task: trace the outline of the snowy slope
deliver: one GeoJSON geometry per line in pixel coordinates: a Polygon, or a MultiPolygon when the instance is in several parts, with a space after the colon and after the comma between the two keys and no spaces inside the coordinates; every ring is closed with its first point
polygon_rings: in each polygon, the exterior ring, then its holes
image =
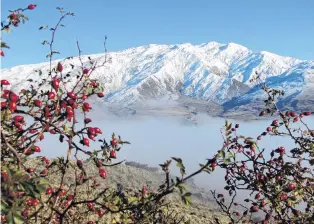
{"type": "MultiPolygon", "coordinates": [[[[279,90],[283,90],[285,94],[284,96],[278,99],[278,106],[282,108],[292,108],[298,111],[305,110],[314,110],[314,61],[310,61],[306,62],[302,62],[294,66],[285,72],[278,76],[269,77],[266,81],[267,85],[279,90]]],[[[225,109],[228,110],[233,108],[235,110],[240,107],[251,105],[260,106],[264,104],[263,102],[267,97],[266,93],[259,86],[255,86],[249,90],[246,94],[242,96],[236,97],[229,101],[224,104],[225,109]]]]}
{"type": "MultiPolygon", "coordinates": [[[[234,43],[225,44],[210,42],[199,45],[184,44],[176,45],[157,45],[153,44],[110,53],[106,57],[104,54],[90,55],[92,59],[101,63],[108,57],[112,58],[112,63],[97,69],[93,76],[105,84],[106,94],[105,101],[122,105],[128,105],[145,100],[155,99],[177,99],[181,96],[227,105],[227,108],[245,104],[255,100],[260,94],[259,90],[249,81],[257,71],[263,74],[261,79],[274,86],[283,86],[287,91],[289,96],[293,94],[299,97],[304,90],[313,98],[314,81],[313,66],[314,61],[302,61],[294,58],[284,57],[264,51],[256,52],[234,43]]],[[[38,75],[32,71],[40,69],[44,71],[49,69],[48,62],[35,65],[25,65],[1,70],[2,77],[14,84],[14,88],[19,89],[27,87],[30,83],[25,80],[30,79],[38,80],[38,75]]],[[[78,57],[66,62],[64,72],[69,72],[71,68],[69,63],[79,65],[78,57]]],[[[83,61],[87,64],[87,56],[83,56],[83,61]]],[[[54,61],[52,66],[56,66],[58,61],[54,61]]]]}

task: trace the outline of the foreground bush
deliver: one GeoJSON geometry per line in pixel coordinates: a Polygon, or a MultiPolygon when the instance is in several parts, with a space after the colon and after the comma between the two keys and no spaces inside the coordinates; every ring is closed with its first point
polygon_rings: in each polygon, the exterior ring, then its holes
{"type": "MultiPolygon", "coordinates": [[[[187,176],[182,159],[174,157],[160,165],[166,177],[164,182],[155,192],[143,185],[138,189],[124,189],[123,185],[113,189],[103,184],[109,174],[106,167],[119,165],[124,161],[116,161],[123,144],[130,144],[114,133],[109,140],[102,137],[102,130],[94,125],[88,114],[92,108],[88,101],[92,96],[103,97],[103,86],[91,77],[95,69],[104,65],[90,58],[87,64],[82,61],[79,43],[77,44],[80,66],[71,65],[72,56],[55,64],[51,58],[60,53],[53,48],[57,31],[62,28],[64,19],[75,14],[57,8],[61,15],[55,27],[49,28],[43,25],[40,30],[50,29],[52,39],[43,41],[43,45],[48,45],[50,66],[49,71],[38,71],[38,80],[30,80],[30,87],[17,92],[10,90],[10,80],[1,80],[1,181],[1,215],[2,223],[134,223],[178,223],[183,220],[175,215],[169,215],[168,206],[165,200],[166,196],[173,193],[179,194],[185,205],[191,205],[191,193],[187,192],[186,181],[203,172],[211,173],[218,167],[226,171],[226,196],[221,192],[211,191],[221,210],[229,218],[231,223],[252,223],[255,213],[261,212],[263,216],[261,223],[313,223],[314,185],[313,173],[314,155],[314,132],[304,122],[303,117],[310,116],[311,112],[296,113],[279,111],[276,105],[277,96],[284,93],[262,85],[267,94],[266,109],[259,115],[264,116],[268,114],[279,116],[278,120],[273,120],[269,127],[255,139],[237,135],[239,125],[226,122],[224,129],[224,143],[222,148],[198,170],[187,176]],[[45,141],[46,135],[53,135],[60,141],[60,145],[67,145],[66,157],[51,159],[35,155],[45,149],[38,146],[39,141],[45,141]],[[285,149],[284,144],[271,152],[270,158],[266,159],[265,150],[258,147],[258,141],[267,136],[287,136],[295,141],[296,147],[291,150],[285,149]],[[170,178],[170,165],[173,161],[180,170],[181,176],[174,178],[170,178]],[[248,191],[248,198],[243,202],[237,200],[237,191],[248,191]],[[86,169],[89,165],[98,170],[97,175],[90,175],[86,169]],[[92,141],[100,145],[97,150],[91,150],[92,141]],[[291,122],[301,125],[295,128],[291,128],[291,122]]],[[[27,7],[10,12],[6,23],[2,23],[2,32],[11,29],[28,19],[24,14],[25,10],[34,10],[37,6],[32,4],[27,7]]],[[[4,56],[3,48],[8,48],[8,44],[1,42],[1,55],[4,56]]],[[[109,57],[104,63],[110,63],[109,57]]],[[[217,218],[216,223],[222,222],[217,218]]]]}

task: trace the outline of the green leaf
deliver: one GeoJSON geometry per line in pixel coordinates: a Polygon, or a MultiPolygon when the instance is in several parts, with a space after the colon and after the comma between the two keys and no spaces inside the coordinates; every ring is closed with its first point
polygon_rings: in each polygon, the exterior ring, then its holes
{"type": "Polygon", "coordinates": [[[5,42],[1,42],[1,48],[5,48],[10,49],[10,48],[5,42]]]}
{"type": "Polygon", "coordinates": [[[184,203],[189,206],[192,202],[191,197],[192,194],[189,192],[188,192],[181,197],[184,203]]]}
{"type": "Polygon", "coordinates": [[[45,40],[41,43],[42,45],[49,44],[49,41],[45,40]]]}
{"type": "Polygon", "coordinates": [[[6,213],[10,208],[10,207],[2,202],[1,203],[1,211],[6,213]]]}
{"type": "Polygon", "coordinates": [[[52,55],[55,54],[60,54],[60,52],[56,51],[52,51],[51,53],[52,55]]]}
{"type": "Polygon", "coordinates": [[[19,212],[15,212],[14,216],[13,217],[14,223],[17,224],[23,224],[24,222],[22,219],[22,218],[19,212]]]}
{"type": "Polygon", "coordinates": [[[225,123],[226,132],[227,130],[228,132],[231,128],[232,127],[232,123],[230,123],[230,122],[226,120],[225,123]]]}
{"type": "Polygon", "coordinates": [[[64,128],[65,133],[69,134],[70,129],[67,125],[63,125],[63,130],[64,128]]]}
{"type": "Polygon", "coordinates": [[[172,159],[179,163],[182,163],[182,159],[181,158],[171,157],[172,159]]]}
{"type": "Polygon", "coordinates": [[[13,223],[13,215],[11,210],[7,215],[6,218],[7,223],[13,223]]]}
{"type": "Polygon", "coordinates": [[[131,197],[129,198],[128,199],[128,203],[132,203],[138,201],[138,198],[136,197],[131,197]]]}
{"type": "Polygon", "coordinates": [[[113,201],[114,205],[116,205],[120,203],[120,198],[119,197],[115,197],[114,199],[114,203],[113,201]]]}
{"type": "Polygon", "coordinates": [[[230,152],[229,152],[226,157],[227,159],[232,158],[234,157],[232,153],[230,152]]]}
{"type": "Polygon", "coordinates": [[[43,30],[48,28],[48,26],[42,26],[38,29],[41,30],[43,30]]]}
{"type": "Polygon", "coordinates": [[[230,158],[227,158],[222,161],[226,164],[229,164],[231,162],[230,158]]]}

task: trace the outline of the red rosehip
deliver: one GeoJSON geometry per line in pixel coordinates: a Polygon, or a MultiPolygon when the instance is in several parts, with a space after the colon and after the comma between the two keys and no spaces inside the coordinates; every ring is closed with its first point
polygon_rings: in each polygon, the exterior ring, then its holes
{"type": "Polygon", "coordinates": [[[295,185],[291,183],[291,184],[288,185],[288,189],[291,191],[294,190],[295,186],[295,185]]]}
{"type": "Polygon", "coordinates": [[[77,166],[80,168],[84,167],[83,166],[83,164],[82,160],[77,160],[77,166]]]}
{"type": "Polygon", "coordinates": [[[39,203],[40,202],[36,199],[35,199],[33,200],[32,201],[32,205],[36,207],[39,203]]]}
{"type": "Polygon", "coordinates": [[[114,139],[111,140],[111,144],[112,146],[116,146],[118,144],[118,140],[114,138],[114,139]]]}
{"type": "Polygon", "coordinates": [[[99,209],[98,212],[99,217],[102,217],[104,214],[104,210],[103,209],[99,209]]]}
{"type": "Polygon", "coordinates": [[[6,171],[2,171],[4,172],[1,172],[1,177],[5,179],[9,178],[8,177],[8,173],[6,171]]]}
{"type": "Polygon", "coordinates": [[[90,202],[89,203],[88,201],[87,206],[90,208],[94,207],[94,203],[90,202]]]}
{"type": "Polygon", "coordinates": [[[27,171],[29,173],[33,173],[34,171],[34,169],[32,168],[28,168],[27,171]]]}
{"type": "Polygon", "coordinates": [[[110,158],[114,158],[115,160],[116,156],[116,151],[112,150],[111,152],[110,150],[110,158]]]}
{"type": "Polygon", "coordinates": [[[41,151],[40,147],[36,146],[34,146],[33,150],[36,152],[41,152],[41,151]]]}
{"type": "Polygon", "coordinates": [[[94,141],[95,141],[95,136],[90,134],[88,136],[89,140],[90,139],[94,141]]]}
{"type": "Polygon", "coordinates": [[[88,68],[84,68],[83,70],[83,74],[88,74],[89,70],[88,68]]]}
{"type": "Polygon", "coordinates": [[[258,193],[255,195],[255,199],[259,199],[260,197],[260,193],[258,193]]]}
{"type": "Polygon", "coordinates": [[[67,198],[68,201],[72,201],[73,199],[73,195],[68,195],[67,198]]]}
{"type": "Polygon", "coordinates": [[[29,155],[33,154],[33,151],[31,149],[27,149],[24,153],[25,155],[29,155]]]}
{"type": "Polygon", "coordinates": [[[56,94],[53,92],[49,92],[48,94],[48,98],[51,100],[55,98],[56,94]]]}
{"type": "Polygon", "coordinates": [[[90,146],[89,141],[87,138],[84,138],[83,141],[83,145],[87,146],[88,148],[90,146]]]}
{"type": "Polygon", "coordinates": [[[281,146],[280,148],[279,146],[279,152],[284,153],[285,151],[285,147],[281,146]]]}
{"type": "Polygon", "coordinates": [[[217,164],[216,162],[212,162],[211,165],[212,168],[214,168],[218,165],[217,164]]]}
{"type": "Polygon", "coordinates": [[[66,209],[69,205],[69,202],[67,201],[63,203],[63,205],[66,209]]]}
{"type": "Polygon", "coordinates": [[[9,15],[9,18],[12,20],[17,20],[18,19],[18,15],[14,13],[13,13],[9,15]]]}
{"type": "Polygon", "coordinates": [[[63,71],[63,67],[61,63],[59,62],[57,65],[57,71],[61,73],[63,71]]]}
{"type": "Polygon", "coordinates": [[[257,140],[261,140],[262,138],[263,137],[259,136],[258,135],[257,140]]]}
{"type": "Polygon", "coordinates": [[[68,97],[69,97],[74,100],[77,98],[76,94],[73,92],[69,92],[67,93],[68,97]]]}
{"type": "Polygon", "coordinates": [[[35,4],[30,4],[29,6],[28,4],[28,9],[31,10],[35,9],[37,5],[35,4]]]}
{"type": "Polygon", "coordinates": [[[100,98],[104,97],[104,93],[100,92],[96,94],[98,95],[97,96],[100,98]]]}
{"type": "Polygon", "coordinates": [[[50,129],[49,132],[51,134],[56,134],[56,130],[54,129],[50,129]]]}
{"type": "Polygon", "coordinates": [[[0,49],[0,54],[3,58],[5,56],[4,52],[1,50],[0,49]]]}
{"type": "Polygon", "coordinates": [[[42,106],[42,102],[40,100],[36,99],[35,101],[34,99],[34,105],[37,107],[41,107],[42,106]]]}
{"type": "Polygon", "coordinates": [[[93,121],[89,118],[85,118],[84,121],[85,124],[87,124],[93,121]]]}
{"type": "Polygon", "coordinates": [[[24,117],[20,115],[17,115],[13,117],[13,120],[16,122],[23,122],[24,121],[24,117]]]}
{"type": "Polygon", "coordinates": [[[96,127],[94,129],[96,134],[102,134],[102,132],[100,128],[96,127]]]}
{"type": "Polygon", "coordinates": [[[54,77],[52,81],[52,87],[57,91],[58,91],[60,83],[60,79],[55,77],[54,77]]]}
{"type": "Polygon", "coordinates": [[[263,116],[266,115],[266,111],[262,111],[259,116],[263,116]]]}
{"type": "Polygon", "coordinates": [[[61,191],[59,193],[60,196],[62,196],[66,195],[66,191],[63,189],[61,189],[61,191]]]}
{"type": "Polygon", "coordinates": [[[3,79],[1,81],[1,85],[10,85],[10,84],[7,80],[3,79]]]}
{"type": "Polygon", "coordinates": [[[38,130],[34,129],[30,129],[29,132],[30,134],[34,134],[38,132],[38,130]]]}
{"type": "Polygon", "coordinates": [[[297,116],[297,113],[295,112],[290,112],[290,116],[295,117],[297,116]]]}
{"type": "Polygon", "coordinates": [[[66,108],[67,106],[67,105],[66,101],[62,100],[60,103],[61,108],[66,108]]]}
{"type": "Polygon", "coordinates": [[[12,23],[14,27],[18,27],[19,26],[19,22],[17,21],[12,21],[12,23]]]}
{"type": "Polygon", "coordinates": [[[291,114],[288,110],[285,115],[288,117],[292,115],[291,114]]]}
{"type": "Polygon", "coordinates": [[[93,88],[94,86],[94,88],[98,86],[98,83],[96,81],[92,81],[91,84],[93,88]]]}
{"type": "Polygon", "coordinates": [[[66,111],[67,115],[71,117],[73,117],[74,113],[73,109],[71,107],[67,106],[66,111]]]}
{"type": "Polygon", "coordinates": [[[30,210],[26,209],[22,212],[22,216],[27,217],[29,213],[29,211],[30,210]]]}
{"type": "Polygon", "coordinates": [[[299,121],[299,117],[295,117],[293,120],[293,123],[295,123],[299,121]]]}
{"type": "Polygon", "coordinates": [[[84,112],[89,112],[91,108],[89,104],[90,103],[84,102],[82,108],[84,112]]]}
{"type": "Polygon", "coordinates": [[[46,195],[49,195],[53,193],[53,192],[52,188],[49,187],[46,191],[46,195]]]}
{"type": "Polygon", "coordinates": [[[5,101],[3,102],[1,102],[1,108],[3,108],[7,107],[7,102],[5,101]]]}
{"type": "Polygon", "coordinates": [[[287,194],[282,194],[281,196],[281,200],[287,200],[287,194]]]}
{"type": "Polygon", "coordinates": [[[279,125],[279,121],[278,120],[274,120],[272,123],[273,126],[278,126],[279,125]]]}
{"type": "Polygon", "coordinates": [[[103,178],[105,179],[107,176],[107,174],[104,168],[100,168],[99,171],[99,175],[103,178]]]}
{"type": "Polygon", "coordinates": [[[304,113],[305,116],[310,116],[311,114],[311,112],[309,111],[305,112],[304,113]]]}
{"type": "Polygon", "coordinates": [[[47,170],[45,169],[41,171],[40,174],[42,175],[46,175],[47,174],[47,170]]]}
{"type": "Polygon", "coordinates": [[[88,98],[84,93],[81,98],[82,100],[86,100],[88,98]]]}
{"type": "Polygon", "coordinates": [[[142,194],[145,195],[146,195],[147,191],[147,189],[144,185],[142,188],[142,194]]]}
{"type": "Polygon", "coordinates": [[[266,131],[268,132],[272,131],[272,128],[271,127],[267,127],[266,131]]]}
{"type": "Polygon", "coordinates": [[[9,96],[10,101],[15,102],[17,102],[19,98],[16,94],[11,92],[9,96]]]}
{"type": "Polygon", "coordinates": [[[96,133],[95,129],[91,127],[88,127],[87,130],[88,134],[91,135],[95,135],[96,133]]]}

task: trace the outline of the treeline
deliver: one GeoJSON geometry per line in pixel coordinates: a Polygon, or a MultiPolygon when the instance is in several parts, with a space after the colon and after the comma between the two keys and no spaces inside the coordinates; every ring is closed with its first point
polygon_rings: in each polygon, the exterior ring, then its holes
{"type": "Polygon", "coordinates": [[[127,161],[126,160],[125,165],[132,166],[138,168],[139,168],[152,172],[158,172],[160,169],[157,167],[151,167],[147,164],[143,164],[133,161],[127,161]]]}

